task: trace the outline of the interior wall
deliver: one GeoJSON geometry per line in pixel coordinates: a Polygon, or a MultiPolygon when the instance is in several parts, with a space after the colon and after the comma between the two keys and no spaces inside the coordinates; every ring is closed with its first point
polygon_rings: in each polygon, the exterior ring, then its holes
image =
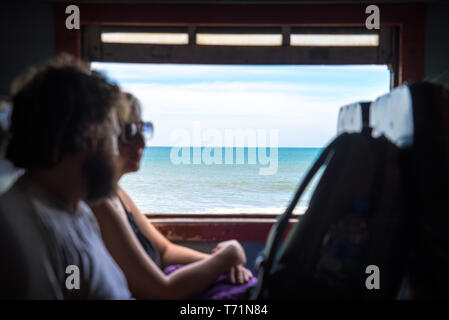
{"type": "Polygon", "coordinates": [[[449,87],[449,9],[449,5],[434,5],[428,7],[426,20],[425,49],[425,80],[443,83],[449,87]]]}
{"type": "MultiPolygon", "coordinates": [[[[2,46],[0,53],[0,95],[8,95],[12,80],[31,65],[45,60],[55,55],[55,34],[53,8],[52,4],[40,3],[25,3],[1,2],[0,7],[0,42],[2,46]]],[[[427,12],[426,21],[425,72],[425,80],[440,82],[449,86],[449,19],[449,5],[429,5],[427,12]]]]}
{"type": "Polygon", "coordinates": [[[46,60],[55,55],[54,17],[52,5],[43,3],[26,3],[0,2],[0,41],[1,45],[0,56],[0,95],[9,95],[11,83],[16,76],[23,72],[30,66],[46,60]]]}

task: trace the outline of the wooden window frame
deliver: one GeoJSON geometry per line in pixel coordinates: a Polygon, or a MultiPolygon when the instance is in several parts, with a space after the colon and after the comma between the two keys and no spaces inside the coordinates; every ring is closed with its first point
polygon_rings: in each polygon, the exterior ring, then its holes
{"type": "MultiPolygon", "coordinates": [[[[366,16],[365,12],[366,4],[358,4],[307,5],[293,4],[199,4],[195,5],[182,4],[79,4],[80,12],[81,26],[97,25],[102,26],[145,26],[149,27],[178,26],[196,26],[247,27],[272,27],[287,26],[310,27],[364,27],[366,16]]],[[[381,27],[397,27],[397,48],[393,48],[397,54],[397,65],[394,76],[395,80],[394,86],[403,84],[405,82],[411,83],[421,81],[424,74],[424,38],[425,14],[426,4],[380,4],[380,13],[381,27]]],[[[82,58],[82,41],[81,30],[69,30],[65,28],[65,5],[55,3],[55,40],[57,52],[67,52],[82,58]]]]}
{"type": "Polygon", "coordinates": [[[290,26],[280,26],[276,28],[278,34],[283,36],[283,44],[279,46],[237,46],[197,45],[195,39],[196,32],[231,34],[240,33],[265,34],[275,33],[273,28],[218,27],[202,31],[202,27],[190,26],[185,26],[183,32],[191,35],[190,43],[185,45],[136,44],[122,43],[103,43],[100,35],[104,32],[156,32],[160,33],[169,32],[175,28],[171,27],[128,27],[92,25],[83,26],[83,47],[82,58],[89,61],[106,62],[155,63],[186,64],[214,64],[295,65],[326,64],[331,65],[354,64],[377,64],[396,65],[395,53],[393,51],[394,28],[386,27],[378,31],[368,31],[363,28],[343,28],[335,27],[301,28],[290,26]],[[379,35],[379,47],[360,47],[293,46],[289,46],[290,30],[303,33],[337,34],[343,32],[351,34],[356,33],[375,34],[379,35]]]}
{"type": "MultiPolygon", "coordinates": [[[[283,32],[288,32],[288,27],[364,27],[366,17],[365,10],[367,4],[330,4],[326,5],[274,4],[120,4],[79,4],[82,30],[69,30],[65,28],[65,4],[54,4],[55,20],[55,46],[58,53],[67,52],[79,58],[83,57],[82,32],[83,28],[91,26],[153,27],[186,26],[192,31],[194,27],[205,27],[209,26],[226,27],[283,27],[283,32]]],[[[398,30],[394,34],[395,38],[393,51],[395,55],[390,67],[392,71],[392,87],[406,83],[422,81],[424,73],[424,48],[425,4],[380,4],[381,29],[386,27],[398,30]]],[[[211,241],[219,241],[235,238],[244,241],[265,241],[275,217],[262,215],[240,216],[235,218],[224,215],[204,216],[200,218],[185,216],[181,217],[154,215],[147,216],[170,240],[211,241]]],[[[300,216],[296,216],[291,222],[290,226],[296,222],[300,216]]]]}

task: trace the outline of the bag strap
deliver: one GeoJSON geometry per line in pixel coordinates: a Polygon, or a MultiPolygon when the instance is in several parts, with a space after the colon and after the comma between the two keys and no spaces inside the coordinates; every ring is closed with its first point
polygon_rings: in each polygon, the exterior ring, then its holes
{"type": "MultiPolygon", "coordinates": [[[[257,262],[259,269],[259,281],[253,292],[253,298],[260,298],[263,291],[266,280],[265,274],[268,274],[272,268],[277,252],[283,236],[288,225],[288,223],[299,200],[309,184],[320,168],[331,160],[334,154],[334,150],[339,146],[348,134],[347,133],[343,133],[332,141],[323,151],[317,160],[313,165],[301,183],[288,207],[283,215],[279,216],[277,220],[270,230],[263,255],[259,258],[257,262]]],[[[371,102],[361,102],[362,120],[362,134],[366,136],[371,136],[372,129],[369,125],[370,111],[371,102]]]]}
{"type": "Polygon", "coordinates": [[[265,279],[265,272],[267,275],[270,271],[274,262],[277,251],[290,219],[296,206],[302,195],[311,181],[318,171],[324,164],[329,162],[334,154],[334,150],[339,146],[346,137],[348,133],[344,133],[332,141],[321,154],[315,162],[302,181],[293,198],[285,212],[280,216],[272,227],[268,236],[264,252],[262,257],[262,261],[259,260],[259,282],[253,293],[253,297],[260,298],[260,295],[263,291],[265,279]]]}

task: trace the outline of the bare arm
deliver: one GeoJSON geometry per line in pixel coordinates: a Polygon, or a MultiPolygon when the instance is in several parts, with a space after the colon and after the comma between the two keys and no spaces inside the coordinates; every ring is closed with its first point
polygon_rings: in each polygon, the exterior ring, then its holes
{"type": "Polygon", "coordinates": [[[164,267],[175,264],[188,264],[204,259],[209,258],[211,254],[207,254],[190,248],[178,245],[170,242],[170,244],[167,248],[163,253],[161,257],[162,263],[164,267]]]}
{"type": "Polygon", "coordinates": [[[139,209],[131,198],[123,189],[119,188],[119,195],[122,200],[129,209],[139,227],[144,234],[156,247],[161,257],[161,263],[163,267],[175,264],[189,264],[209,257],[210,255],[193,249],[175,244],[170,241],[163,235],[151,224],[143,213],[139,209]]]}
{"type": "MultiPolygon", "coordinates": [[[[163,267],[175,264],[188,264],[210,257],[210,255],[193,249],[175,244],[170,241],[156,229],[136,205],[132,199],[120,186],[118,191],[121,198],[130,211],[142,231],[145,235],[156,247],[161,257],[161,263],[163,267]]],[[[235,284],[241,284],[247,282],[252,278],[252,274],[250,270],[247,269],[242,265],[232,267],[228,270],[229,280],[235,284]]]]}
{"type": "Polygon", "coordinates": [[[221,274],[229,270],[232,266],[246,263],[246,258],[242,248],[236,241],[227,242],[222,248],[213,254],[190,264],[168,275],[164,274],[159,268],[147,255],[141,246],[124,216],[119,213],[108,199],[92,208],[99,223],[103,239],[109,251],[124,273],[127,279],[129,287],[134,297],[140,299],[181,299],[194,297],[206,288],[221,274]]]}

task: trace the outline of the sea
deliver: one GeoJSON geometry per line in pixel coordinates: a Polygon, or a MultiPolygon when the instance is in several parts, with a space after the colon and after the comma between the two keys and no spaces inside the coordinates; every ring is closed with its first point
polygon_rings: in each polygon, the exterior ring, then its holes
{"type": "MultiPolygon", "coordinates": [[[[276,150],[252,148],[221,147],[217,149],[210,149],[203,147],[192,147],[184,148],[147,146],[142,157],[140,169],[136,172],[127,174],[122,177],[119,183],[131,196],[142,212],[154,214],[163,213],[225,213],[229,214],[250,213],[270,214],[284,212],[302,179],[321,152],[323,148],[277,148],[276,150]],[[216,156],[214,162],[208,161],[207,155],[216,156]],[[237,160],[238,155],[244,155],[244,159],[237,160]],[[181,155],[185,158],[183,162],[178,161],[181,155]],[[266,157],[259,157],[259,152],[266,157]]],[[[295,213],[303,213],[307,207],[313,190],[319,178],[316,178],[310,185],[296,207],[295,213]]]]}

